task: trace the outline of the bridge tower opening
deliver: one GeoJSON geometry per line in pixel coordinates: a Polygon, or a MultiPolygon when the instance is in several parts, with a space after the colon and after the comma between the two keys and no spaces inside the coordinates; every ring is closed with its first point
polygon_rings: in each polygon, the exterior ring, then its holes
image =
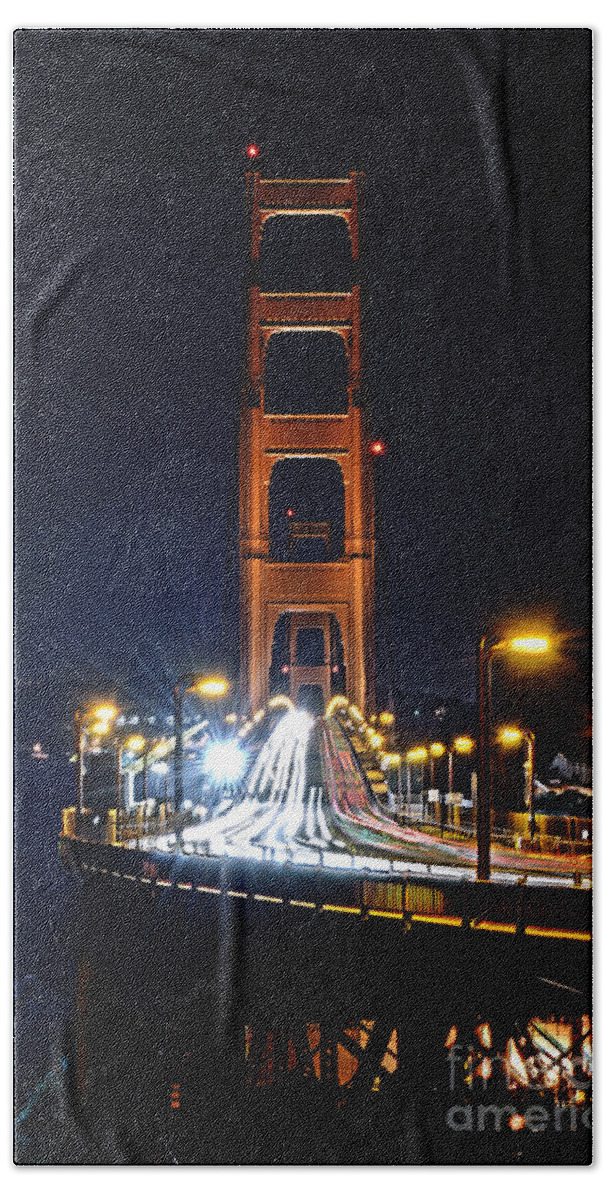
{"type": "MultiPolygon", "coordinates": [[[[263,179],[259,173],[247,174],[250,233],[250,282],[248,298],[246,379],[240,425],[240,510],[239,523],[241,691],[255,711],[268,700],[275,630],[281,618],[288,619],[289,683],[284,686],[296,703],[301,689],[320,689],[326,704],[332,692],[332,645],[338,628],[340,644],[340,684],[362,710],[373,705],[374,514],[372,478],[364,413],[361,404],[361,344],[360,285],[355,280],[348,291],[262,291],[259,285],[260,251],[267,222],[288,218],[332,217],[347,223],[354,280],[358,266],[362,176],[354,172],[342,179],[263,179]],[[344,537],[331,540],[332,514],[315,511],[313,520],[299,521],[295,505],[284,555],[278,560],[271,552],[270,488],[274,468],[287,460],[313,460],[311,466],[325,460],[339,468],[344,490],[344,537]],[[327,403],[327,390],[319,387],[319,400],[303,404],[265,403],[269,345],[274,360],[283,346],[293,345],[294,335],[306,335],[310,346],[300,360],[306,365],[320,335],[340,340],[346,365],[344,404],[327,403]],[[305,538],[322,544],[323,554],[301,554],[299,549],[305,538]],[[300,646],[316,637],[323,654],[302,654],[300,646]]],[[[293,395],[300,394],[294,380],[293,395]]]]}

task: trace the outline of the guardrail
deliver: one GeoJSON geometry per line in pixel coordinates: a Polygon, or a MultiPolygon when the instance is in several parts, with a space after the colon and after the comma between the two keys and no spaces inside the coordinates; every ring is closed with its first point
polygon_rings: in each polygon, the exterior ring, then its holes
{"type": "Polygon", "coordinates": [[[65,865],[71,866],[83,878],[113,887],[127,887],[132,893],[175,897],[192,904],[216,903],[221,896],[229,903],[252,903],[256,908],[336,919],[374,920],[384,927],[400,924],[404,932],[412,928],[526,936],[530,938],[560,938],[575,942],[590,941],[591,890],[580,886],[564,888],[556,905],[555,887],[537,878],[534,886],[521,886],[526,881],[473,884],[438,868],[427,868],[424,878],[414,872],[421,864],[403,864],[400,877],[386,877],[371,861],[366,872],[350,872],[329,868],[321,869],[291,862],[259,862],[247,858],[176,854],[167,849],[91,843],[80,838],[62,836],[61,851],[65,865]]]}
{"type": "MultiPolygon", "coordinates": [[[[592,847],[592,819],[557,815],[535,814],[535,836],[531,838],[529,832],[529,814],[525,812],[503,813],[492,811],[492,842],[519,852],[548,854],[573,854],[590,855],[592,847]]],[[[474,805],[444,801],[444,821],[441,820],[441,801],[427,799],[399,804],[393,796],[395,807],[394,818],[402,825],[415,826],[433,833],[446,834],[453,840],[467,841],[475,838],[476,810],[474,805]]]]}

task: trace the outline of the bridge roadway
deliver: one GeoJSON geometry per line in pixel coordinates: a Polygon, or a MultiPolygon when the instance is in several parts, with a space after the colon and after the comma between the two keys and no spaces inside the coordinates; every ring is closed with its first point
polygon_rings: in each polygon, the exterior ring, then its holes
{"type": "MultiPolygon", "coordinates": [[[[250,764],[245,782],[234,795],[227,795],[183,828],[180,846],[188,853],[290,863],[355,872],[370,870],[402,875],[415,863],[463,882],[475,879],[476,847],[474,841],[453,842],[422,830],[400,825],[375,797],[346,733],[334,717],[315,720],[305,712],[293,709],[278,719],[265,741],[250,752],[250,764]]],[[[521,880],[572,887],[574,874],[590,874],[589,856],[522,854],[495,844],[492,849],[492,879],[498,883],[515,883],[521,880]]],[[[140,839],[141,848],[167,850],[176,849],[175,834],[140,839]]]]}

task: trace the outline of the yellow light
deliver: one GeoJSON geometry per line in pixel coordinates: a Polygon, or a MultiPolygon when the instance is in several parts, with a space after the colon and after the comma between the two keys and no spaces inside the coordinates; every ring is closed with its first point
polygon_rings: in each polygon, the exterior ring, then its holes
{"type": "Polygon", "coordinates": [[[117,710],[112,704],[106,704],[98,706],[91,715],[100,722],[108,725],[117,717],[117,710]]]}
{"type": "Polygon", "coordinates": [[[279,694],[269,699],[267,707],[271,709],[279,707],[286,707],[293,710],[294,706],[290,698],[283,694],[279,694]]]}
{"type": "Polygon", "coordinates": [[[391,726],[394,722],[395,719],[393,714],[387,711],[385,711],[380,713],[378,719],[381,724],[387,726],[391,726]]]}
{"type": "Polygon", "coordinates": [[[521,742],[523,735],[519,729],[513,728],[504,728],[499,732],[499,737],[502,744],[508,747],[511,746],[516,746],[521,742]]]}
{"type": "Polygon", "coordinates": [[[462,754],[467,754],[473,751],[475,745],[474,740],[467,736],[459,736],[454,740],[453,747],[455,752],[462,754]]]}
{"type": "Polygon", "coordinates": [[[145,746],[145,739],[140,735],[134,735],[128,739],[125,744],[125,748],[131,751],[137,752],[143,750],[145,746]]]}
{"type": "Polygon", "coordinates": [[[514,652],[532,654],[546,653],[550,647],[549,639],[545,637],[531,636],[533,637],[518,637],[510,639],[508,643],[508,648],[514,652]]]}
{"type": "Polygon", "coordinates": [[[223,697],[227,692],[229,688],[228,681],[222,678],[207,678],[196,685],[196,690],[200,692],[203,696],[210,698],[216,698],[223,697]]]}
{"type": "Polygon", "coordinates": [[[90,732],[97,737],[103,737],[109,732],[110,726],[109,721],[98,721],[91,727],[90,732]]]}
{"type": "Polygon", "coordinates": [[[383,739],[381,735],[377,733],[372,733],[369,737],[369,743],[372,748],[376,749],[381,747],[383,743],[383,739]]]}
{"type": "Polygon", "coordinates": [[[253,722],[257,724],[264,718],[265,713],[265,709],[260,709],[253,715],[253,722]]]}
{"type": "Polygon", "coordinates": [[[400,762],[400,756],[397,754],[386,754],[383,758],[381,763],[383,771],[392,767],[398,767],[400,762]]]}
{"type": "Polygon", "coordinates": [[[409,762],[425,761],[427,757],[427,750],[423,747],[415,747],[407,752],[406,757],[409,762]]]}
{"type": "Polygon", "coordinates": [[[433,758],[437,758],[442,756],[445,752],[445,746],[441,743],[435,742],[430,745],[430,752],[433,758]]]}
{"type": "Polygon", "coordinates": [[[224,719],[226,724],[234,724],[238,721],[238,717],[236,713],[228,713],[224,719]]]}

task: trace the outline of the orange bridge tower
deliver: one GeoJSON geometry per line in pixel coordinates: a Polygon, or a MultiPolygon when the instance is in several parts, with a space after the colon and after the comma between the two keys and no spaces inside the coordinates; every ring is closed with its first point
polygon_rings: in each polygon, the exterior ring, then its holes
{"type": "MultiPolygon", "coordinates": [[[[373,662],[374,542],[373,485],[364,413],[360,404],[361,360],[360,296],[358,283],[346,292],[263,292],[255,282],[248,294],[246,383],[240,425],[240,527],[239,534],[241,691],[255,711],[269,699],[273,640],[278,621],[286,616],[289,660],[284,667],[286,690],[296,703],[301,685],[321,687],[325,704],[330,700],[332,679],[331,630],[338,628],[343,650],[343,679],[347,694],[362,710],[373,704],[373,662]],[[317,537],[327,550],[323,561],[281,561],[271,555],[269,500],[273,469],[285,459],[329,459],[339,465],[344,487],[344,544],[339,557],[330,558],[329,523],[291,523],[287,559],[295,559],[294,546],[302,538],[317,537]],[[276,413],[265,408],[265,361],[270,340],[289,332],[327,332],[342,340],[346,356],[347,400],[341,413],[276,413]],[[316,630],[321,651],[314,665],[298,656],[299,634],[304,630],[316,630]]],[[[359,255],[359,225],[362,177],[355,172],[342,179],[264,179],[257,173],[247,175],[250,224],[251,278],[257,281],[257,266],[265,226],[270,218],[330,215],[346,222],[350,238],[350,254],[355,270],[359,255]]]]}

